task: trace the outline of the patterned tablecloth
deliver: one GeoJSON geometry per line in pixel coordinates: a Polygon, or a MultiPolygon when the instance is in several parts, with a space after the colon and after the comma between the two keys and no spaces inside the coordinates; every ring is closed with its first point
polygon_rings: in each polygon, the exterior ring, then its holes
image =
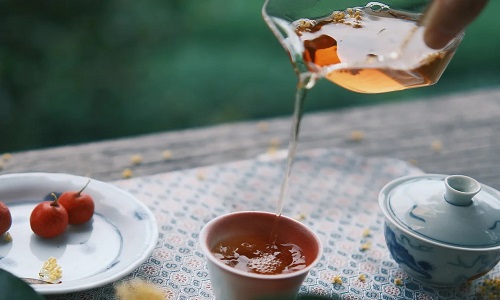
{"type": "MultiPolygon", "coordinates": [[[[482,299],[478,292],[483,284],[484,278],[469,285],[456,288],[438,289],[424,285],[405,274],[390,256],[383,237],[383,217],[378,206],[378,193],[387,182],[401,176],[422,173],[418,169],[402,161],[384,158],[366,158],[338,149],[320,149],[298,154],[294,164],[288,192],[282,214],[298,219],[317,232],[323,244],[324,253],[320,262],[310,273],[300,290],[300,294],[312,294],[325,296],[335,299],[482,299]],[[358,278],[362,273],[367,277],[364,281],[358,278]]],[[[205,223],[216,216],[234,211],[247,210],[261,210],[274,212],[284,171],[284,153],[262,155],[256,159],[113,182],[119,187],[130,192],[151,209],[156,217],[159,225],[159,241],[150,258],[131,274],[123,279],[141,278],[155,284],[166,292],[168,299],[213,299],[209,278],[203,256],[198,246],[198,233],[205,223]]],[[[114,284],[69,295],[50,296],[49,299],[115,299],[114,284]]],[[[498,265],[486,278],[500,276],[500,267],[498,265]]]]}

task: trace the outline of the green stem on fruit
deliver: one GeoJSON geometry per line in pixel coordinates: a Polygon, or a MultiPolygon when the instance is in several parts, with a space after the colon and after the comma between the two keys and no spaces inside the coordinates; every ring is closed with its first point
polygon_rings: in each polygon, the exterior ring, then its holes
{"type": "Polygon", "coordinates": [[[54,199],[54,200],[50,205],[55,207],[59,207],[58,200],[58,198],[56,194],[55,193],[51,193],[51,195],[54,199]]]}
{"type": "Polygon", "coordinates": [[[86,184],[77,194],[79,197],[81,194],[88,185],[90,183],[90,179],[89,179],[86,184]]]}

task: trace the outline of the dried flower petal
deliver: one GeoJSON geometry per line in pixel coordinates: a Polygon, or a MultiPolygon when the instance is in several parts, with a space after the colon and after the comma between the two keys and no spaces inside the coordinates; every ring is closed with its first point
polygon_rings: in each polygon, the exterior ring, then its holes
{"type": "Polygon", "coordinates": [[[10,160],[12,157],[13,156],[9,153],[4,153],[1,157],[2,160],[6,162],[10,160]]]}
{"type": "Polygon", "coordinates": [[[12,242],[13,239],[10,233],[8,232],[7,232],[2,235],[2,239],[7,242],[12,242]]]}
{"type": "Polygon", "coordinates": [[[360,251],[366,251],[370,249],[371,249],[371,242],[365,242],[367,243],[363,243],[360,247],[360,251]]]}
{"type": "Polygon", "coordinates": [[[141,164],[143,160],[142,156],[138,154],[131,156],[131,160],[132,164],[137,165],[141,164]]]}
{"type": "Polygon", "coordinates": [[[332,282],[336,284],[343,284],[343,283],[342,279],[340,275],[337,275],[333,277],[332,282]]]}
{"type": "Polygon", "coordinates": [[[62,277],[62,270],[61,268],[58,264],[56,258],[52,257],[51,257],[46,261],[44,262],[42,267],[39,273],[39,278],[42,280],[47,281],[51,283],[55,283],[59,282],[62,277]]]}
{"type": "Polygon", "coordinates": [[[162,156],[164,160],[168,160],[172,158],[172,152],[167,150],[165,150],[164,152],[163,150],[162,156]]]}
{"type": "Polygon", "coordinates": [[[127,168],[123,170],[122,175],[123,178],[131,178],[133,175],[133,171],[129,168],[127,168]]]}
{"type": "Polygon", "coordinates": [[[127,282],[122,282],[116,285],[115,288],[117,298],[121,300],[161,300],[166,299],[165,293],[158,287],[151,283],[150,283],[137,279],[127,282]]]}

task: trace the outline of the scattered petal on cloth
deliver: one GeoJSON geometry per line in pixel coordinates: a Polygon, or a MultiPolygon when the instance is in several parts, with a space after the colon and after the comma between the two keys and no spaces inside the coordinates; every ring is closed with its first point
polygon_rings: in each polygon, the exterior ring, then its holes
{"type": "MultiPolygon", "coordinates": [[[[300,290],[300,294],[313,294],[339,299],[474,299],[483,279],[468,285],[455,288],[439,289],[423,285],[410,277],[400,269],[387,250],[383,235],[383,216],[378,207],[378,193],[386,183],[401,176],[421,174],[420,170],[405,162],[387,158],[366,158],[341,149],[320,149],[298,153],[294,164],[287,194],[284,203],[283,214],[303,222],[318,234],[323,243],[324,253],[321,261],[310,273],[300,290]]],[[[114,182],[117,186],[130,192],[150,207],[158,221],[160,233],[158,244],[149,259],[124,280],[141,278],[160,287],[166,294],[167,299],[213,299],[208,273],[203,256],[198,246],[198,234],[203,225],[216,216],[234,211],[249,210],[261,210],[275,212],[281,183],[283,179],[285,164],[284,155],[263,155],[253,160],[243,161],[114,182]],[[200,181],[200,171],[204,177],[200,181]]],[[[62,296],[53,299],[116,299],[111,285],[93,290],[62,296]]],[[[496,267],[487,277],[500,276],[500,268],[496,267]]]]}

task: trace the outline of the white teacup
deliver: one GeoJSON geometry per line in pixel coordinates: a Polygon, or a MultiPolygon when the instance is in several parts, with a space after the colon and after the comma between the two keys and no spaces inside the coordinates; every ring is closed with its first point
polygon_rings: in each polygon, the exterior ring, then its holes
{"type": "Polygon", "coordinates": [[[297,245],[301,250],[306,262],[304,268],[292,272],[273,275],[269,274],[261,274],[245,271],[226,264],[214,255],[213,249],[219,242],[235,237],[240,238],[246,236],[262,235],[263,238],[269,238],[277,216],[273,213],[253,211],[231,213],[217,217],[210,221],[202,228],[199,238],[200,246],[206,257],[213,291],[217,300],[230,300],[234,299],[243,300],[266,299],[294,299],[309,271],[321,258],[322,251],[321,242],[314,232],[298,221],[284,216],[280,217],[276,232],[279,241],[297,245]]]}

